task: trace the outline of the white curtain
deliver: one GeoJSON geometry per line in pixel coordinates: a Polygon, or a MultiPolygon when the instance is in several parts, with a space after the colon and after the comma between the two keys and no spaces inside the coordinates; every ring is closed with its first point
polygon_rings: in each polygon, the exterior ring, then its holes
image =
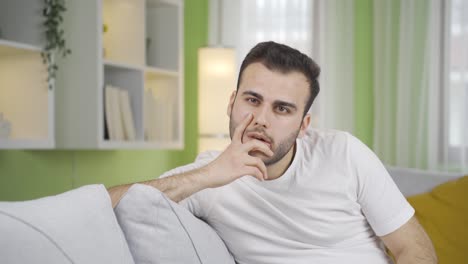
{"type": "Polygon", "coordinates": [[[320,79],[321,91],[311,109],[313,127],[335,128],[353,132],[354,114],[353,100],[354,88],[353,34],[354,30],[353,23],[353,12],[354,1],[326,0],[239,0],[235,1],[223,1],[223,7],[222,44],[236,48],[239,68],[243,58],[257,42],[271,40],[291,46],[312,57],[320,66],[322,70],[320,79]]]}
{"type": "Polygon", "coordinates": [[[443,134],[447,136],[443,143],[443,163],[445,168],[449,170],[461,170],[468,173],[468,1],[464,0],[453,0],[445,2],[445,14],[446,19],[445,24],[445,57],[444,84],[446,88],[443,93],[444,103],[444,126],[443,134]]]}
{"type": "MultiPolygon", "coordinates": [[[[466,163],[460,159],[457,164],[453,164],[453,157],[449,157],[450,143],[454,126],[448,126],[454,115],[453,111],[448,111],[453,103],[454,98],[447,95],[453,90],[446,80],[448,60],[446,50],[450,50],[446,45],[450,34],[444,33],[448,27],[445,19],[447,14],[444,8],[450,8],[450,3],[445,6],[443,0],[400,0],[396,1],[374,0],[374,106],[375,110],[374,131],[374,150],[381,159],[386,163],[394,166],[436,170],[463,170],[467,168],[466,163]]],[[[461,119],[457,119],[454,123],[459,123],[466,118],[466,95],[465,98],[457,98],[465,108],[461,119]]],[[[461,136],[465,149],[458,148],[460,156],[466,151],[466,137],[461,136]]],[[[463,135],[467,135],[466,124],[462,130],[462,126],[454,129],[463,135]]],[[[466,79],[464,85],[466,91],[466,79]]]]}
{"type": "Polygon", "coordinates": [[[322,128],[330,128],[342,130],[354,133],[354,95],[355,91],[354,82],[354,6],[354,1],[330,0],[321,0],[317,2],[317,11],[314,15],[319,18],[319,22],[315,29],[314,35],[318,36],[319,40],[319,45],[315,55],[322,70],[320,80],[321,90],[316,104],[312,106],[312,113],[317,112],[318,126],[322,128]]]}

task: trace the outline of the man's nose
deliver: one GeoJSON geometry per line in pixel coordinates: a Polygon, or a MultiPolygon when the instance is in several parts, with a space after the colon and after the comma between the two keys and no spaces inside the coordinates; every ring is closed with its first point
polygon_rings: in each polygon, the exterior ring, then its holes
{"type": "Polygon", "coordinates": [[[269,123],[269,114],[268,109],[265,105],[264,107],[259,107],[257,112],[256,113],[254,118],[255,118],[254,122],[255,126],[262,126],[266,128],[268,128],[270,124],[269,123]]]}

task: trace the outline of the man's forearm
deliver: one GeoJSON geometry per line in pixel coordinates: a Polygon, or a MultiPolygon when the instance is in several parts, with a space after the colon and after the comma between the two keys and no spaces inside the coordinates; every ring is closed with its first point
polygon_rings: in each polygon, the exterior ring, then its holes
{"type": "Polygon", "coordinates": [[[438,260],[436,255],[432,252],[411,252],[407,251],[409,252],[403,252],[397,259],[396,263],[399,264],[434,264],[438,263],[438,260]]]}
{"type": "Polygon", "coordinates": [[[412,221],[413,221],[418,223],[416,226],[420,231],[420,234],[414,236],[414,243],[410,246],[405,247],[399,252],[395,253],[396,263],[399,264],[434,264],[438,263],[438,259],[433,245],[429,237],[415,217],[412,221]]]}
{"type": "MultiPolygon", "coordinates": [[[[161,191],[173,201],[178,202],[186,198],[199,191],[209,187],[208,182],[204,181],[207,172],[205,166],[191,171],[163,178],[140,182],[138,183],[149,185],[161,191]]],[[[128,190],[133,184],[127,184],[109,188],[108,190],[112,203],[112,207],[115,207],[128,190]]]]}
{"type": "Polygon", "coordinates": [[[434,247],[430,238],[415,216],[412,216],[406,223],[396,230],[391,233],[381,237],[381,238],[385,244],[392,253],[395,259],[397,264],[430,264],[437,263],[437,256],[434,247]]]}

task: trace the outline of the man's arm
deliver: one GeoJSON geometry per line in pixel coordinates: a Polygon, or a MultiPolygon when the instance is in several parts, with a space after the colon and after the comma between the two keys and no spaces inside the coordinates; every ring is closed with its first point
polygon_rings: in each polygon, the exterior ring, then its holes
{"type": "MultiPolygon", "coordinates": [[[[167,197],[176,202],[178,202],[203,189],[210,187],[210,183],[206,181],[207,169],[205,166],[188,172],[167,177],[161,179],[157,179],[141,182],[139,182],[153,187],[164,193],[167,197]]],[[[108,190],[112,203],[112,207],[115,207],[128,190],[133,184],[128,184],[111,187],[108,190]]]]}
{"type": "Polygon", "coordinates": [[[397,263],[400,264],[429,264],[438,263],[437,257],[432,243],[429,237],[421,225],[420,225],[415,216],[413,216],[408,222],[395,231],[384,236],[380,237],[386,246],[393,254],[397,263]]]}
{"type": "MultiPolygon", "coordinates": [[[[260,180],[267,179],[267,169],[261,158],[250,156],[248,153],[254,150],[260,151],[268,156],[272,156],[273,153],[266,144],[258,140],[253,140],[246,143],[242,143],[242,137],[247,127],[253,119],[253,115],[249,114],[238,126],[235,131],[231,143],[221,155],[213,161],[204,167],[187,172],[159,179],[142,182],[140,183],[149,185],[158,189],[172,200],[178,202],[201,190],[208,188],[213,188],[225,185],[245,175],[251,175],[260,180]]],[[[108,190],[112,203],[114,208],[120,200],[125,194],[132,184],[110,187],[108,190]]]]}

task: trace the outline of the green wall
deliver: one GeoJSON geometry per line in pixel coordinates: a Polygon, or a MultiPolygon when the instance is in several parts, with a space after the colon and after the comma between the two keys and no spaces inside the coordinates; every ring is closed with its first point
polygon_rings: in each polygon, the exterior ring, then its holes
{"type": "Polygon", "coordinates": [[[151,179],[174,167],[191,162],[195,158],[197,149],[197,114],[198,108],[197,101],[197,48],[207,45],[208,23],[208,0],[187,0],[185,4],[184,24],[185,80],[185,149],[181,151],[148,150],[116,151],[61,151],[57,150],[37,151],[0,150],[0,200],[20,200],[31,199],[63,192],[83,185],[95,183],[102,183],[109,187],[114,185],[151,179]]]}
{"type": "Polygon", "coordinates": [[[355,129],[354,134],[357,137],[371,148],[373,143],[374,108],[373,91],[373,5],[372,0],[355,0],[355,9],[354,13],[355,21],[354,51],[355,59],[354,67],[355,71],[355,79],[354,83],[355,91],[354,101],[355,113],[355,129]]]}

